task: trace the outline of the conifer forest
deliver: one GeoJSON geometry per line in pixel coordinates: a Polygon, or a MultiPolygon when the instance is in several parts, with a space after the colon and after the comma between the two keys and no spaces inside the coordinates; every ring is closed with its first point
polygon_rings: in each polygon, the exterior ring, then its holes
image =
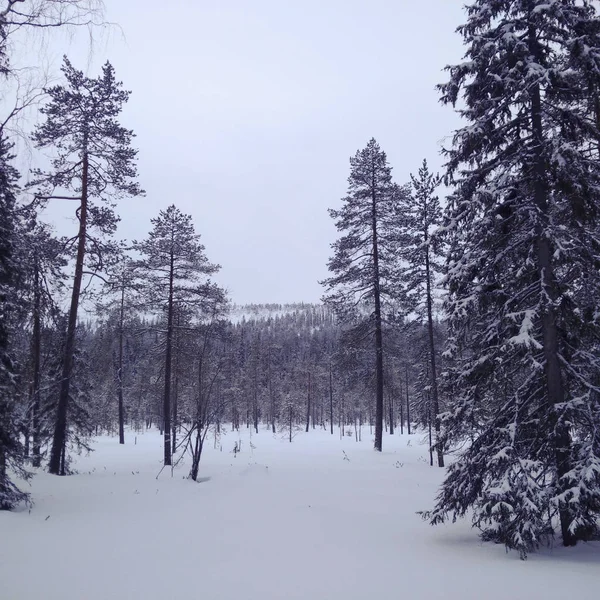
{"type": "Polygon", "coordinates": [[[246,2],[127,0],[0,0],[0,600],[209,599],[347,599],[404,595],[413,599],[597,598],[600,593],[600,3],[595,0],[489,0],[246,2]]]}

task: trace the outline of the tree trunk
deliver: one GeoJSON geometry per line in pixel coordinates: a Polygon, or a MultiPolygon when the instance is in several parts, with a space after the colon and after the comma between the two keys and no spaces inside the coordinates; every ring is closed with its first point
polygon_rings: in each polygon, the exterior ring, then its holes
{"type": "MultiPolygon", "coordinates": [[[[7,474],[7,468],[6,451],[4,445],[0,440],[0,491],[4,491],[4,486],[8,479],[7,474]]],[[[4,503],[0,499],[0,510],[6,510],[11,508],[11,506],[8,502],[4,503]]]]}
{"type": "Polygon", "coordinates": [[[193,481],[197,481],[198,476],[201,457],[203,446],[203,442],[201,432],[198,428],[196,432],[193,450],[192,465],[190,476],[193,481]]]}
{"type": "Polygon", "coordinates": [[[62,365],[61,380],[51,452],[49,463],[49,470],[50,474],[65,475],[65,460],[67,436],[67,426],[68,408],[75,342],[78,308],[81,290],[86,246],[88,207],[88,185],[89,161],[86,146],[88,141],[84,140],[84,148],[82,170],[82,179],[81,202],[79,209],[79,226],[77,251],[73,285],[62,365]]]}
{"type": "Polygon", "coordinates": [[[125,444],[124,431],[124,416],[123,393],[123,349],[124,327],[124,311],[125,289],[125,271],[124,269],[121,284],[120,314],[119,325],[119,343],[118,366],[117,376],[118,396],[118,415],[119,437],[119,444],[125,444]]]}
{"type": "MultiPolygon", "coordinates": [[[[428,394],[427,399],[427,414],[428,430],[429,450],[430,462],[430,466],[433,466],[433,450],[432,427],[432,413],[431,398],[428,394]]],[[[441,464],[437,466],[442,466],[441,464]]]]}
{"type": "Polygon", "coordinates": [[[344,420],[343,416],[344,410],[344,396],[342,395],[340,396],[339,417],[339,425],[340,439],[344,438],[343,437],[343,430],[344,420]]]}
{"type": "Polygon", "coordinates": [[[269,346],[268,359],[268,385],[269,389],[270,409],[270,413],[272,433],[274,434],[276,433],[275,414],[274,398],[272,386],[271,363],[271,349],[269,346]]]}
{"type": "Polygon", "coordinates": [[[404,431],[404,412],[403,408],[404,404],[401,386],[401,375],[400,372],[398,376],[400,382],[398,396],[399,394],[400,410],[400,423],[401,435],[403,435],[404,431]]]}
{"type": "Polygon", "coordinates": [[[312,429],[314,430],[316,427],[317,415],[318,417],[317,399],[318,395],[314,388],[311,388],[312,396],[312,413],[311,417],[312,429]]]}
{"type": "Polygon", "coordinates": [[[255,357],[254,364],[253,392],[253,423],[255,431],[258,435],[258,423],[259,419],[258,400],[258,363],[259,359],[258,348],[257,353],[255,357]]]}
{"type": "Polygon", "coordinates": [[[375,188],[374,173],[373,172],[372,195],[372,238],[373,260],[373,286],[375,310],[375,347],[376,369],[376,392],[375,437],[374,448],[377,452],[382,450],[383,427],[383,407],[384,399],[383,376],[383,344],[380,287],[379,259],[377,226],[377,210],[375,188]]]}
{"type": "Polygon", "coordinates": [[[393,394],[389,392],[388,397],[389,420],[389,429],[390,435],[394,435],[394,415],[393,394]]]}
{"type": "Polygon", "coordinates": [[[329,377],[329,390],[330,412],[330,430],[332,436],[334,433],[333,406],[333,397],[332,374],[332,367],[330,362],[329,377]]]}
{"type": "Polygon", "coordinates": [[[436,448],[438,467],[444,467],[444,459],[443,450],[439,442],[441,428],[439,414],[439,402],[437,378],[435,348],[432,305],[431,279],[428,240],[428,233],[425,229],[425,239],[426,245],[425,254],[427,309],[429,346],[431,377],[432,403],[432,414],[429,420],[429,426],[431,429],[431,421],[433,417],[436,436],[436,448]]]}
{"type": "Polygon", "coordinates": [[[309,432],[310,425],[311,407],[311,376],[309,372],[308,375],[308,383],[307,400],[307,404],[306,427],[304,431],[309,432]]]}
{"type": "Polygon", "coordinates": [[[169,280],[169,289],[166,339],[164,385],[163,408],[163,417],[164,437],[163,441],[164,449],[164,466],[168,466],[172,465],[171,441],[171,387],[172,365],[172,348],[174,305],[174,250],[171,249],[170,269],[169,280]]]}
{"type": "Polygon", "coordinates": [[[32,372],[31,407],[32,439],[32,465],[38,468],[41,464],[40,416],[40,383],[41,361],[41,286],[39,268],[39,262],[37,252],[34,261],[34,295],[33,318],[32,345],[32,372]]]}
{"type": "Polygon", "coordinates": [[[411,433],[411,422],[410,411],[409,390],[408,367],[407,365],[405,369],[406,384],[405,382],[406,392],[406,397],[407,419],[407,432],[409,436],[411,433]]]}
{"type": "Polygon", "coordinates": [[[172,430],[171,437],[172,455],[175,455],[177,446],[177,431],[179,419],[178,410],[178,391],[179,387],[178,368],[178,353],[176,350],[175,354],[173,380],[173,391],[172,396],[173,400],[172,405],[172,430]]]}
{"type": "Polygon", "coordinates": [[[172,439],[171,443],[172,449],[172,455],[174,455],[176,451],[177,437],[178,413],[178,388],[179,358],[179,337],[180,315],[180,309],[177,312],[177,329],[174,333],[175,341],[174,371],[173,394],[173,404],[172,411],[173,415],[172,424],[172,439]]]}
{"type": "Polygon", "coordinates": [[[196,427],[196,438],[194,443],[192,468],[190,474],[191,478],[196,481],[198,476],[200,460],[203,447],[203,428],[205,424],[204,422],[203,387],[203,355],[199,356],[198,371],[198,398],[196,410],[195,429],[196,427]]]}
{"type": "MultiPolygon", "coordinates": [[[[557,320],[553,304],[559,295],[553,272],[551,245],[543,230],[543,226],[538,224],[536,249],[537,255],[537,265],[542,295],[550,300],[543,308],[541,318],[543,351],[545,362],[545,383],[547,391],[547,404],[546,408],[550,422],[554,424],[554,457],[559,489],[565,485],[561,480],[570,470],[571,438],[567,425],[559,421],[557,406],[564,402],[565,396],[560,364],[557,320]]],[[[543,218],[547,219],[549,213],[547,188],[545,183],[546,167],[542,151],[544,142],[542,118],[541,95],[539,85],[534,85],[531,91],[531,112],[532,134],[534,142],[535,170],[534,201],[543,218]]],[[[559,504],[560,525],[564,546],[574,546],[577,542],[577,533],[570,531],[572,516],[567,506],[559,504]]],[[[530,23],[528,30],[529,51],[537,57],[539,53],[535,27],[530,23]]],[[[534,6],[530,1],[530,17],[534,6]]]]}

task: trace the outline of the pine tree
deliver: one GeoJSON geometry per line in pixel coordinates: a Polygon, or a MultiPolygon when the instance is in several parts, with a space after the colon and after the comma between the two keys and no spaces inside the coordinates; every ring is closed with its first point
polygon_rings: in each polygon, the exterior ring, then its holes
{"type": "Polygon", "coordinates": [[[343,207],[338,210],[330,209],[329,213],[336,222],[336,229],[344,234],[332,245],[334,255],[327,264],[332,276],[323,282],[328,293],[323,300],[333,307],[341,321],[348,324],[355,323],[359,317],[358,307],[368,309],[367,335],[371,334],[374,340],[375,358],[376,413],[375,420],[375,450],[382,451],[384,385],[384,353],[383,334],[384,304],[392,293],[391,285],[396,259],[396,247],[391,220],[398,197],[403,192],[392,182],[391,167],[375,139],[371,139],[366,147],[350,159],[351,171],[347,196],[343,200],[343,207]]]}
{"type": "Polygon", "coordinates": [[[438,197],[434,194],[441,181],[440,177],[430,172],[425,159],[416,177],[411,174],[411,193],[403,195],[399,209],[401,247],[400,254],[402,260],[398,280],[401,290],[400,296],[406,314],[412,313],[420,322],[425,321],[428,335],[428,358],[429,366],[427,370],[429,381],[428,396],[432,404],[430,412],[432,416],[436,434],[436,449],[438,467],[444,467],[444,458],[443,449],[438,442],[440,435],[440,409],[438,385],[437,349],[435,344],[434,319],[434,291],[443,267],[442,259],[444,255],[440,237],[435,235],[442,223],[442,213],[438,197]]]}
{"type": "Polygon", "coordinates": [[[442,424],[445,443],[472,439],[449,469],[434,511],[427,516],[435,523],[473,511],[473,523],[484,530],[484,538],[498,540],[525,555],[553,533],[555,519],[559,522],[564,546],[597,535],[600,510],[600,467],[599,340],[600,246],[598,220],[600,212],[600,175],[597,89],[600,81],[600,22],[591,2],[530,0],[478,0],[467,6],[468,22],[459,29],[467,46],[466,61],[450,68],[450,81],[441,87],[443,102],[464,105],[460,112],[469,123],[455,133],[453,147],[448,153],[448,180],[457,187],[447,208],[446,225],[451,248],[448,267],[449,381],[452,399],[442,424]]]}
{"type": "Polygon", "coordinates": [[[54,474],[64,474],[65,443],[67,439],[69,395],[73,365],[78,310],[84,275],[93,275],[103,269],[113,248],[98,237],[92,237],[93,230],[107,236],[115,231],[117,219],[112,209],[114,198],[126,195],[135,196],[143,193],[135,181],[136,176],[135,159],[137,152],[131,146],[133,132],[122,127],[117,119],[129,94],[116,79],[113,67],[108,62],[104,65],[101,76],[91,80],[75,69],[65,56],[62,69],[67,84],[48,88],[49,102],[41,110],[46,120],[37,127],[33,137],[37,147],[54,149],[51,172],[35,171],[36,179],[32,185],[41,187],[38,200],[65,199],[77,202],[78,233],[73,239],[77,245],[74,274],[61,377],[61,385],[49,466],[49,471],[54,474]]]}
{"type": "Polygon", "coordinates": [[[29,495],[18,489],[9,476],[9,469],[25,479],[29,476],[24,467],[24,451],[20,437],[21,419],[15,399],[15,385],[16,371],[12,354],[12,335],[16,327],[15,314],[19,281],[19,266],[15,260],[17,240],[16,190],[18,174],[11,164],[10,144],[6,140],[0,128],[0,510],[13,509],[20,501],[27,501],[29,495]]]}
{"type": "Polygon", "coordinates": [[[171,426],[172,408],[171,401],[173,342],[175,327],[175,307],[192,308],[198,312],[209,312],[214,308],[215,298],[224,303],[225,299],[224,291],[210,281],[209,276],[217,272],[220,267],[209,262],[199,236],[195,232],[191,216],[184,214],[172,204],[152,220],[153,228],[146,240],[135,245],[143,259],[138,263],[138,272],[145,301],[148,307],[161,313],[165,319],[163,418],[164,422],[164,466],[172,465],[171,426]]]}

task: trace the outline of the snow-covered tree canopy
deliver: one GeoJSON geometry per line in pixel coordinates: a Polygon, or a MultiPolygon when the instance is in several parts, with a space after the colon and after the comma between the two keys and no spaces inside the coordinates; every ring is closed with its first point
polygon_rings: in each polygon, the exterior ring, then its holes
{"type": "Polygon", "coordinates": [[[444,422],[447,443],[471,437],[473,441],[451,468],[432,518],[436,522],[451,514],[461,516],[474,506],[474,522],[494,537],[524,553],[535,547],[553,528],[555,516],[559,518],[564,544],[570,545],[595,533],[600,505],[600,430],[598,336],[600,332],[596,305],[600,290],[600,245],[598,221],[600,206],[600,139],[598,94],[600,90],[600,22],[591,1],[480,0],[467,6],[468,22],[459,28],[467,49],[464,62],[448,68],[451,79],[440,87],[443,102],[457,105],[467,124],[455,132],[452,148],[448,150],[447,180],[456,187],[446,213],[445,227],[450,245],[446,282],[450,294],[446,307],[449,319],[450,342],[446,357],[452,361],[447,383],[453,402],[444,422]]]}

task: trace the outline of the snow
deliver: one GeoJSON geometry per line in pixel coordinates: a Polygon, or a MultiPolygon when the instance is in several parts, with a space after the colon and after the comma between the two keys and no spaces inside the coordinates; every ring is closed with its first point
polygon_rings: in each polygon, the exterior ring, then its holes
{"type": "Polygon", "coordinates": [[[221,438],[222,451],[209,439],[201,468],[201,484],[184,479],[190,464],[177,467],[174,472],[160,471],[161,439],[156,432],[139,435],[129,432],[126,446],[119,446],[114,438],[102,437],[95,441],[96,452],[77,461],[78,475],[60,478],[40,472],[31,484],[35,505],[30,512],[0,513],[0,596],[1,600],[209,599],[345,599],[406,597],[412,600],[427,599],[593,598],[600,586],[600,544],[582,544],[571,550],[559,546],[531,555],[524,563],[516,552],[506,553],[503,546],[481,542],[468,522],[432,527],[422,521],[415,511],[431,508],[443,472],[428,465],[427,449],[421,435],[384,437],[384,453],[375,453],[367,429],[363,427],[363,442],[318,430],[297,434],[292,443],[264,430],[250,438],[246,428],[239,435],[228,430],[221,438]],[[234,456],[232,449],[241,438],[242,452],[234,456]]]}

